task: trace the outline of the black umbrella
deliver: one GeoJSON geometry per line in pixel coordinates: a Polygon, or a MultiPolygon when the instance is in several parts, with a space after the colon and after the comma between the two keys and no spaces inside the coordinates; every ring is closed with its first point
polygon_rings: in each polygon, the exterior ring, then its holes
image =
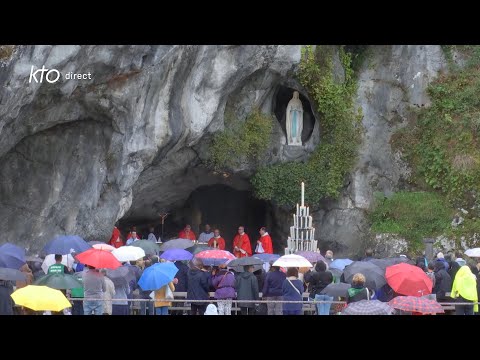
{"type": "Polygon", "coordinates": [[[339,283],[340,281],[340,279],[343,273],[343,271],[338,269],[333,268],[329,268],[328,272],[329,270],[332,273],[335,278],[335,283],[339,283]]]}
{"type": "Polygon", "coordinates": [[[348,294],[348,290],[351,286],[350,284],[342,283],[334,283],[330,284],[319,293],[324,294],[335,298],[340,297],[346,298],[348,294]]]}
{"type": "MultiPolygon", "coordinates": [[[[198,254],[200,252],[208,250],[215,250],[215,249],[204,244],[195,244],[195,245],[186,249],[186,250],[190,252],[194,255],[198,254]]],[[[190,241],[189,239],[188,241],[190,241]]]]}
{"type": "Polygon", "coordinates": [[[26,281],[26,277],[25,274],[18,270],[9,268],[0,268],[0,280],[11,281],[26,281]]]}
{"type": "Polygon", "coordinates": [[[186,249],[191,247],[195,245],[194,244],[193,241],[186,239],[173,239],[165,242],[160,246],[160,251],[165,251],[171,249],[186,249]]]}
{"type": "Polygon", "coordinates": [[[260,259],[253,257],[244,257],[242,258],[238,258],[231,261],[227,264],[230,267],[244,266],[253,265],[263,265],[263,261],[260,259]]]}
{"type": "Polygon", "coordinates": [[[366,279],[365,287],[376,290],[380,288],[386,284],[385,271],[376,265],[371,262],[365,261],[356,261],[349,265],[344,269],[344,277],[346,283],[351,283],[354,275],[360,273],[364,275],[366,279]]]}
{"type": "Polygon", "coordinates": [[[384,270],[389,266],[390,266],[409,261],[408,258],[404,257],[397,257],[395,258],[373,259],[366,261],[376,265],[384,270]]]}
{"type": "Polygon", "coordinates": [[[115,269],[113,270],[107,269],[106,276],[111,279],[114,284],[118,286],[122,286],[129,283],[131,280],[135,280],[136,278],[134,273],[130,270],[131,266],[122,266],[115,269]]]}
{"type": "MultiPolygon", "coordinates": [[[[229,267],[236,272],[244,272],[244,266],[235,266],[233,267],[229,267]]],[[[259,270],[263,268],[263,265],[253,265],[254,267],[254,272],[259,270]]]]}

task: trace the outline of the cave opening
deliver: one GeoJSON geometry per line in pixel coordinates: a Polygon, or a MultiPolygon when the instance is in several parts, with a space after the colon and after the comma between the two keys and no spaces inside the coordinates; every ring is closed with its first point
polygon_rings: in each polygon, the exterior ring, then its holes
{"type": "MultiPolygon", "coordinates": [[[[164,222],[162,240],[177,238],[179,231],[184,228],[185,224],[190,224],[198,239],[199,234],[204,230],[204,225],[208,223],[212,229],[219,228],[222,236],[226,243],[226,250],[232,251],[232,243],[239,225],[243,225],[251,241],[252,252],[254,251],[256,242],[258,240],[260,227],[265,226],[269,229],[273,221],[272,205],[268,202],[255,198],[250,190],[239,190],[225,184],[213,184],[198,187],[192,191],[186,200],[171,207],[168,211],[168,215],[164,222]]],[[[154,226],[156,236],[162,235],[162,227],[160,219],[154,220],[148,219],[142,220],[130,213],[130,216],[121,219],[119,227],[123,235],[127,234],[131,226],[136,226],[138,232],[142,238],[147,238],[149,226],[154,226]]],[[[272,236],[274,251],[280,251],[282,247],[278,241],[272,236]]]]}
{"type": "MultiPolygon", "coordinates": [[[[274,102],[273,107],[275,115],[280,124],[283,131],[286,137],[286,112],[287,106],[289,102],[293,96],[293,92],[299,90],[281,85],[277,89],[274,98],[273,96],[274,102]]],[[[309,100],[299,91],[299,97],[302,103],[304,112],[303,117],[302,143],[304,143],[309,140],[313,132],[314,127],[315,123],[315,117],[312,110],[309,100]]]]}

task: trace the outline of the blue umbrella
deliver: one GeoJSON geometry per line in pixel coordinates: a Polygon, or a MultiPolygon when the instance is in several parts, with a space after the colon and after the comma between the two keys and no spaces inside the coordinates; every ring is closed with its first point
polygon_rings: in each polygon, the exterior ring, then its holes
{"type": "Polygon", "coordinates": [[[157,290],[166,285],[173,280],[178,270],[174,263],[168,262],[164,263],[157,263],[145,269],[143,273],[138,282],[138,284],[142,290],[146,291],[151,290],[157,290]]]}
{"type": "Polygon", "coordinates": [[[10,243],[4,243],[0,248],[0,267],[8,268],[17,269],[17,270],[26,263],[25,258],[25,249],[10,243]]]}
{"type": "Polygon", "coordinates": [[[47,254],[58,254],[65,255],[69,254],[73,251],[79,254],[93,247],[80,237],[75,235],[63,235],[56,237],[45,246],[43,250],[47,254]]]}
{"type": "Polygon", "coordinates": [[[354,262],[353,261],[349,259],[337,259],[333,261],[332,262],[329,266],[329,268],[335,269],[344,270],[346,266],[347,266],[354,262]]]}
{"type": "Polygon", "coordinates": [[[252,256],[262,260],[263,261],[267,263],[271,261],[274,261],[281,257],[279,256],[281,255],[273,254],[264,253],[260,254],[256,254],[252,256]]]}
{"type": "Polygon", "coordinates": [[[193,258],[193,254],[190,252],[183,249],[170,249],[165,251],[161,256],[160,254],[160,258],[167,260],[173,261],[182,260],[190,260],[193,258]]]}

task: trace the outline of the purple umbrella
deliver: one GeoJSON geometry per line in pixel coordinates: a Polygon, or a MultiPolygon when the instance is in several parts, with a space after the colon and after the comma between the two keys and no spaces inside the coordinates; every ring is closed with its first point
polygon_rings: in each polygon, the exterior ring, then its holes
{"type": "Polygon", "coordinates": [[[319,261],[323,261],[326,263],[327,263],[325,258],[318,252],[308,251],[298,251],[294,254],[302,256],[312,263],[315,263],[319,261]]]}
{"type": "Polygon", "coordinates": [[[161,256],[160,254],[160,258],[167,260],[173,261],[182,260],[190,260],[193,258],[193,254],[183,249],[170,249],[165,251],[161,256]]]}

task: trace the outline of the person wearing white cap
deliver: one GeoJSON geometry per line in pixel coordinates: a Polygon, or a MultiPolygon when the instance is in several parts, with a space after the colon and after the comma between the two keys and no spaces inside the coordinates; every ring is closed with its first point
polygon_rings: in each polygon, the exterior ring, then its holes
{"type": "Polygon", "coordinates": [[[447,261],[445,260],[444,255],[442,252],[439,252],[437,255],[437,259],[436,261],[442,262],[444,265],[446,271],[448,271],[450,267],[447,261]]]}
{"type": "Polygon", "coordinates": [[[205,312],[204,315],[218,315],[217,308],[214,304],[209,304],[207,307],[205,312]]]}

